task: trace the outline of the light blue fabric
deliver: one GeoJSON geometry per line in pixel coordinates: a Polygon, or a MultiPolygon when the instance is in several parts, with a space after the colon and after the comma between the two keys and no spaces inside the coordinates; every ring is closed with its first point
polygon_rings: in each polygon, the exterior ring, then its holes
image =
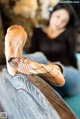
{"type": "Polygon", "coordinates": [[[30,59],[39,63],[47,64],[48,62],[48,61],[45,55],[41,52],[34,52],[36,53],[28,54],[24,54],[23,56],[30,59]]]}
{"type": "MultiPolygon", "coordinates": [[[[80,71],[72,67],[66,67],[59,63],[59,66],[60,64],[63,70],[63,74],[65,79],[65,85],[62,87],[57,88],[50,84],[54,89],[58,91],[61,96],[71,96],[77,94],[80,90],[80,71]]],[[[30,54],[26,54],[25,57],[30,58],[30,59],[38,62],[41,63],[47,64],[48,62],[48,60],[42,52],[35,52],[37,53],[30,54]]]]}
{"type": "MultiPolygon", "coordinates": [[[[5,117],[3,118],[7,119],[8,116],[8,119],[49,119],[50,116],[52,117],[50,119],[60,119],[59,115],[56,112],[54,106],[53,108],[48,106],[49,102],[48,101],[43,94],[42,95],[40,91],[34,84],[33,85],[31,81],[24,76],[22,75],[21,74],[14,77],[11,76],[7,71],[8,70],[4,70],[0,75],[0,106],[2,106],[3,110],[0,110],[0,112],[4,110],[4,114],[7,114],[3,116],[5,117]]],[[[0,114],[1,119],[3,119],[1,113],[0,114]]]]}
{"type": "Polygon", "coordinates": [[[80,53],[76,53],[77,61],[79,71],[80,69],[80,53]]]}
{"type": "MultiPolygon", "coordinates": [[[[30,103],[31,105],[32,103],[32,99],[31,101],[30,98],[30,96],[27,92],[27,90],[31,91],[33,91],[33,88],[31,88],[31,90],[30,89],[30,87],[28,88],[27,87],[27,83],[30,81],[22,75],[17,76],[13,78],[13,77],[8,74],[7,71],[4,71],[0,76],[0,103],[4,109],[5,113],[6,111],[8,115],[8,119],[32,119],[36,119],[36,117],[34,114],[34,118],[32,117],[30,118],[31,113],[26,113],[29,111],[26,109],[33,109],[32,105],[31,106],[29,106],[28,99],[29,101],[30,99],[30,103]]],[[[56,88],[57,91],[63,96],[63,94],[70,95],[70,96],[76,94],[80,89],[79,84],[80,86],[80,77],[77,77],[80,75],[79,72],[71,67],[72,68],[64,67],[64,66],[60,64],[61,65],[63,69],[63,73],[65,77],[66,83],[62,88],[58,88],[51,86],[55,89],[56,88]]],[[[48,62],[47,58],[41,53],[37,52],[32,55],[28,55],[24,56],[27,57],[33,60],[34,57],[34,61],[38,61],[39,59],[39,63],[43,63],[47,64],[48,62]]],[[[43,113],[42,108],[39,108],[39,109],[41,113],[41,114],[40,116],[38,112],[36,112],[39,116],[38,115],[37,119],[44,119],[44,111],[43,113]]],[[[36,108],[39,104],[39,102],[37,103],[38,105],[35,104],[36,108]]],[[[42,107],[45,108],[45,106],[42,107]]]]}

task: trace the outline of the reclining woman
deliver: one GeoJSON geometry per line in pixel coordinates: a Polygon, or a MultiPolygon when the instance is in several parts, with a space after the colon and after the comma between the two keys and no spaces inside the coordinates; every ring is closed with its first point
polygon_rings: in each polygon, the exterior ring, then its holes
{"type": "Polygon", "coordinates": [[[61,65],[63,64],[57,63],[49,63],[48,65],[48,61],[46,57],[41,53],[36,56],[36,52],[34,56],[30,55],[26,55],[27,57],[31,59],[35,59],[35,61],[32,61],[26,58],[21,57],[23,45],[25,44],[26,35],[22,31],[25,31],[19,26],[11,26],[8,30],[5,39],[5,52],[8,68],[8,72],[9,71],[11,75],[15,75],[17,73],[22,73],[27,74],[34,73],[43,75],[47,80],[49,84],[59,92],[62,96],[67,95],[73,95],[80,91],[80,73],[77,68],[76,70],[77,64],[75,55],[75,39],[72,39],[71,37],[73,33],[73,31],[71,27],[67,27],[69,26],[73,26],[70,24],[74,23],[70,20],[72,15],[70,11],[67,10],[67,6],[61,5],[61,7],[58,6],[58,9],[54,9],[51,14],[50,19],[49,26],[45,28],[41,29],[40,28],[36,29],[35,30],[35,31],[32,38],[32,44],[31,51],[35,52],[36,51],[42,51],[47,56],[50,61],[59,61],[62,63],[65,65],[69,65],[68,66],[68,67],[61,65]],[[54,52],[55,42],[56,44],[56,50],[58,50],[57,47],[58,45],[59,51],[54,52]],[[61,58],[63,59],[64,57],[65,64],[64,63],[63,61],[61,62],[61,58]],[[63,86],[58,88],[57,88],[54,86],[63,86]],[[72,48],[71,46],[74,42],[74,46],[72,48]],[[15,29],[17,29],[17,31],[15,34],[15,29]],[[43,59],[41,62],[38,60],[43,59]],[[66,33],[69,37],[68,39],[66,33]],[[68,32],[69,33],[71,34],[69,36],[68,32]],[[22,29],[21,30],[21,33],[20,30],[18,29],[22,29]],[[49,56],[47,55],[49,52],[49,56]],[[9,70],[10,67],[11,70],[9,70]],[[10,71],[13,70],[13,72],[10,71]],[[53,59],[55,58],[56,60],[53,59]],[[64,79],[65,76],[65,81],[64,79]],[[59,46],[60,44],[60,48],[59,46]],[[56,53],[57,55],[55,55],[56,53]],[[56,56],[56,58],[54,57],[56,56]],[[50,60],[49,58],[50,56],[50,60]],[[62,76],[64,75],[64,77],[62,76]],[[65,86],[64,84],[65,82],[65,86]],[[55,22],[56,21],[58,22],[55,22]],[[63,39],[64,38],[66,39],[63,39]],[[34,49],[36,50],[33,50],[34,49]],[[36,61],[38,62],[35,62],[36,61]],[[46,64],[43,64],[44,63],[46,64]],[[63,72],[63,75],[62,74],[63,72]]]}
{"type": "Polygon", "coordinates": [[[54,85],[56,86],[60,86],[64,85],[65,81],[62,72],[61,74],[61,70],[60,66],[53,64],[54,63],[50,64],[46,65],[47,64],[41,64],[31,60],[22,56],[22,53],[23,47],[26,41],[27,37],[27,35],[25,31],[21,26],[17,25],[13,25],[9,27],[7,31],[7,33],[5,37],[5,50],[6,60],[8,72],[13,76],[14,76],[18,73],[29,74],[35,74],[42,75],[45,79],[46,77],[46,80],[50,82],[54,85]]]}
{"type": "MultiPolygon", "coordinates": [[[[63,87],[57,88],[56,89],[62,96],[69,95],[73,95],[80,91],[80,73],[78,70],[76,54],[76,34],[77,30],[79,33],[80,26],[80,22],[77,15],[75,11],[71,5],[71,4],[64,3],[60,3],[56,5],[50,13],[50,16],[48,24],[46,27],[34,28],[33,33],[33,35],[31,41],[31,45],[29,53],[33,53],[32,55],[26,55],[30,58],[35,60],[36,61],[47,64],[48,62],[48,60],[52,62],[54,62],[58,61],[62,64],[63,70],[63,74],[65,78],[65,84],[63,87]],[[38,51],[41,53],[35,53],[34,52],[38,51]]],[[[54,86],[51,87],[55,88],[54,86]]]]}

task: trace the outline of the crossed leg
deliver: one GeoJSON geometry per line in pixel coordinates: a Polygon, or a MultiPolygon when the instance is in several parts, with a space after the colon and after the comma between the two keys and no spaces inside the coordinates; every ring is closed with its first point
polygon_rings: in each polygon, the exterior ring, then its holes
{"type": "Polygon", "coordinates": [[[8,61],[11,57],[21,57],[22,55],[22,53],[23,47],[26,41],[27,37],[27,35],[23,28],[24,27],[22,27],[18,25],[14,25],[10,26],[7,30],[7,32],[5,36],[5,52],[7,67],[8,71],[11,75],[15,75],[16,73],[16,72],[15,68],[11,67],[8,61]]]}
{"type": "Polygon", "coordinates": [[[10,74],[14,76],[15,75],[18,73],[27,74],[37,74],[43,76],[45,79],[46,80],[50,82],[52,84],[56,86],[63,86],[65,82],[65,80],[62,73],[61,72],[60,67],[57,65],[53,65],[55,64],[51,63],[47,65],[38,63],[31,60],[22,56],[22,50],[25,43],[27,37],[25,36],[27,36],[23,28],[19,26],[14,26],[16,25],[12,26],[9,28],[5,38],[5,50],[6,48],[5,52],[7,63],[7,67],[10,74]]]}

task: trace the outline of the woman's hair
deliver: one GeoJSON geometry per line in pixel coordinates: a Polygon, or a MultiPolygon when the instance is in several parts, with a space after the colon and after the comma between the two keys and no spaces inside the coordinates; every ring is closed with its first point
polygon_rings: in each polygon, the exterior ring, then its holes
{"type": "Polygon", "coordinates": [[[70,19],[66,27],[71,26],[75,28],[79,33],[80,31],[80,22],[78,17],[73,7],[70,3],[59,3],[52,9],[54,10],[50,11],[50,15],[49,20],[50,21],[51,16],[54,11],[61,9],[66,9],[68,12],[69,13],[70,19]]]}

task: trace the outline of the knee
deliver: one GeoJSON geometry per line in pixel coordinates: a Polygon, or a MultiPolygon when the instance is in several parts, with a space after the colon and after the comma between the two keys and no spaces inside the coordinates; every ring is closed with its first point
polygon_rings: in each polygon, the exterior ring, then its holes
{"type": "Polygon", "coordinates": [[[35,52],[34,54],[38,56],[45,57],[45,58],[47,57],[43,54],[45,53],[39,52],[35,52]]]}
{"type": "Polygon", "coordinates": [[[48,60],[45,55],[41,52],[36,52],[35,51],[34,56],[37,56],[35,57],[39,60],[37,60],[39,63],[48,64],[48,60]]]}
{"type": "Polygon", "coordinates": [[[67,67],[66,69],[65,67],[65,84],[62,88],[62,90],[66,95],[71,96],[77,94],[80,90],[80,72],[77,70],[71,67],[67,67]]]}
{"type": "Polygon", "coordinates": [[[64,94],[64,95],[69,96],[73,96],[77,94],[80,90],[80,87],[77,82],[74,83],[73,81],[72,84],[67,85],[66,83],[65,87],[64,85],[62,89],[64,94]]]}

